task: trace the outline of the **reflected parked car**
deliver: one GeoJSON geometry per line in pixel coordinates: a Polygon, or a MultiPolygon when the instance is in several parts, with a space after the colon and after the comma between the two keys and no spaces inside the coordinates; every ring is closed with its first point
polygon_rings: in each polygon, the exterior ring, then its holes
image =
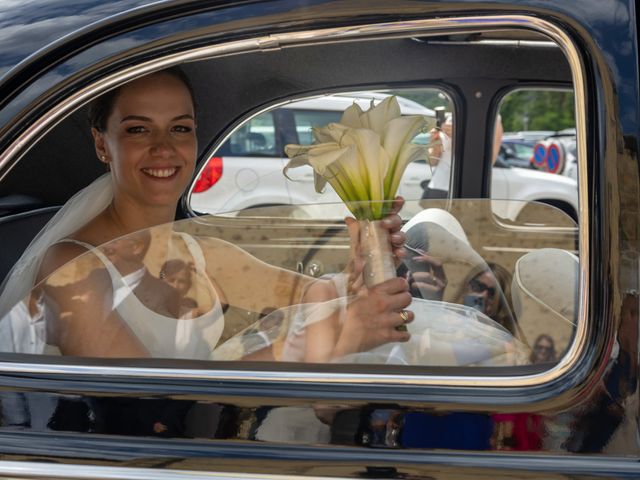
{"type": "Polygon", "coordinates": [[[514,167],[527,168],[531,168],[531,161],[533,154],[533,149],[535,145],[535,142],[525,140],[509,139],[503,139],[501,146],[499,155],[501,156],[503,161],[514,167]]]}

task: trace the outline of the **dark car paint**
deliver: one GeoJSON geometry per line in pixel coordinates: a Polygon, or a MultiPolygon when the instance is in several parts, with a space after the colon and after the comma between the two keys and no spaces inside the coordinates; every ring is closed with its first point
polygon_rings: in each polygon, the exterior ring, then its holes
{"type": "MultiPolygon", "coordinates": [[[[116,22],[108,27],[139,47],[168,34],[174,36],[199,24],[198,15],[209,16],[208,38],[231,31],[238,36],[238,21],[246,18],[245,35],[267,29],[278,30],[418,18],[434,11],[467,13],[465,3],[478,13],[532,13],[563,25],[589,53],[586,77],[592,94],[587,111],[591,270],[590,325],[586,353],[571,372],[550,383],[524,388],[353,385],[328,382],[297,384],[237,380],[119,377],[104,375],[67,376],[20,373],[3,374],[1,396],[5,405],[9,396],[24,406],[25,422],[15,426],[3,419],[0,435],[2,459],[220,471],[384,478],[394,477],[439,478],[455,472],[463,478],[540,475],[631,478],[640,475],[638,436],[630,435],[630,441],[611,450],[608,445],[613,433],[638,429],[637,349],[638,325],[620,325],[624,288],[618,276],[621,269],[637,263],[639,203],[638,176],[639,99],[636,24],[633,2],[582,2],[578,9],[572,2],[535,1],[523,2],[399,2],[391,8],[388,2],[340,2],[295,2],[273,1],[249,13],[251,5],[214,4],[218,10],[147,26],[141,35],[132,28],[138,17],[125,17],[132,22],[121,29],[116,22]],[[316,445],[256,441],[256,433],[270,408],[287,406],[330,412],[330,440],[316,445]],[[541,415],[565,428],[558,444],[543,451],[532,448],[525,452],[501,452],[487,440],[487,427],[498,414],[515,413],[531,417],[541,415]],[[371,416],[376,410],[397,411],[398,421],[419,430],[415,436],[396,445],[382,444],[371,431],[371,416]],[[620,352],[608,369],[606,361],[618,336],[620,352]],[[220,419],[209,426],[202,420],[207,416],[220,419]]],[[[46,60],[35,55],[32,71],[27,61],[17,71],[0,116],[2,146],[45,108],[51,95],[61,95],[78,87],[64,84],[43,96],[37,88],[20,89],[28,77],[48,83],[46,60]],[[17,112],[34,104],[34,113],[21,117],[17,112]]],[[[96,70],[85,82],[110,68],[98,47],[90,47],[66,66],[63,47],[48,54],[61,60],[54,70],[67,76],[95,64],[96,70]]],[[[86,28],[83,39],[97,39],[105,33],[98,26],[86,28]]],[[[123,65],[131,61],[115,46],[109,53],[123,65]]],[[[460,173],[460,189],[464,191],[468,172],[460,173]]],[[[31,10],[32,17],[43,12],[31,10]]]]}

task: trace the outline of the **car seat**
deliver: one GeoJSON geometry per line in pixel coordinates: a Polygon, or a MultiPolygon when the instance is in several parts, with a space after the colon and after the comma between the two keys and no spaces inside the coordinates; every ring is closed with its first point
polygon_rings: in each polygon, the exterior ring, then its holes
{"type": "Polygon", "coordinates": [[[0,284],[1,286],[6,276],[25,250],[31,241],[47,222],[53,217],[60,207],[56,206],[52,207],[47,207],[11,215],[0,218],[0,237],[2,240],[2,248],[0,254],[0,284]]]}

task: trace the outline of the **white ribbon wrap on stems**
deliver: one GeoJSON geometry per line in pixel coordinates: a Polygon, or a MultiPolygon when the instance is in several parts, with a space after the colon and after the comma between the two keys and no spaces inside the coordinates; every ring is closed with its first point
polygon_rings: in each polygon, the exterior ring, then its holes
{"type": "Polygon", "coordinates": [[[362,244],[364,259],[365,257],[364,274],[364,279],[365,285],[369,287],[383,282],[396,276],[396,271],[393,260],[388,230],[382,227],[380,221],[359,220],[360,232],[360,240],[362,244]]]}

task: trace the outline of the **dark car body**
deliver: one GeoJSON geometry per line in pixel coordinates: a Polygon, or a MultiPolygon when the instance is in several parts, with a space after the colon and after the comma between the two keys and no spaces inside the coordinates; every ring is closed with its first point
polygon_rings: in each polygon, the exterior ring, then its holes
{"type": "MultiPolygon", "coordinates": [[[[580,197],[581,309],[585,322],[562,364],[545,372],[504,372],[382,367],[377,371],[339,366],[236,364],[159,360],[100,360],[65,357],[44,363],[30,355],[1,353],[0,476],[12,478],[570,478],[637,478],[640,474],[638,371],[638,306],[640,187],[638,144],[640,139],[637,12],[633,0],[562,2],[548,0],[498,1],[336,1],[318,0],[103,2],[33,1],[0,9],[3,36],[0,51],[0,199],[0,238],[3,277],[29,241],[60,204],[101,173],[98,162],[86,163],[93,149],[79,109],[87,98],[141,69],[201,58],[216,58],[206,72],[191,66],[197,91],[213,94],[217,111],[202,114],[201,165],[207,152],[248,116],[282,100],[350,86],[348,74],[359,74],[360,86],[411,85],[429,78],[450,93],[466,116],[455,148],[465,156],[453,182],[456,197],[488,198],[490,166],[482,160],[489,151],[490,121],[505,89],[519,83],[581,88],[577,108],[585,114],[579,127],[580,197]],[[527,49],[525,37],[517,47],[501,45],[490,33],[505,25],[514,30],[538,29],[572,46],[570,70],[562,54],[527,49]],[[494,441],[499,422],[545,425],[522,450],[494,441]],[[432,30],[455,28],[456,35],[436,37],[434,53],[421,67],[403,69],[420,49],[422,21],[432,30]],[[270,439],[259,431],[268,413],[278,408],[300,434],[270,439]],[[504,58],[460,48],[480,31],[489,33],[489,41],[504,58]],[[313,441],[304,436],[306,415],[321,415],[328,435],[313,441]],[[380,39],[407,39],[407,43],[389,44],[388,65],[376,64],[380,39]],[[487,65],[474,79],[459,69],[462,62],[487,65]],[[51,134],[23,155],[26,143],[44,133],[51,134]],[[428,63],[442,65],[446,75],[428,73],[428,63]],[[78,143],[74,156],[60,146],[63,142],[78,143]],[[291,46],[314,46],[312,56],[291,46]],[[636,312],[630,324],[628,308],[636,312]],[[251,60],[242,64],[239,53],[251,60]]],[[[185,196],[180,216],[193,216],[185,196]]]]}

